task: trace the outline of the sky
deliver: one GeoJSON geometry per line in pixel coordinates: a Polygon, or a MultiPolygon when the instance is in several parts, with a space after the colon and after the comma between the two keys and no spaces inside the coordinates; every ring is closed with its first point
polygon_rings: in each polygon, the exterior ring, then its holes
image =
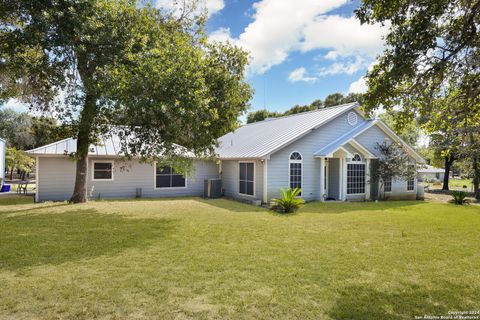
{"type": "MultiPolygon", "coordinates": [[[[250,63],[247,72],[247,80],[255,90],[254,96],[251,102],[252,111],[265,108],[272,111],[284,111],[297,104],[308,104],[317,99],[324,99],[328,94],[338,92],[345,94],[352,92],[364,92],[366,89],[363,77],[378,55],[382,52],[384,43],[382,39],[387,29],[379,25],[361,25],[354,15],[354,10],[361,4],[358,0],[202,0],[209,12],[207,31],[209,41],[228,41],[241,47],[249,53],[250,63]]],[[[173,8],[175,0],[154,0],[157,7],[173,8]]],[[[15,101],[11,101],[5,105],[23,112],[26,108],[15,101]]]]}

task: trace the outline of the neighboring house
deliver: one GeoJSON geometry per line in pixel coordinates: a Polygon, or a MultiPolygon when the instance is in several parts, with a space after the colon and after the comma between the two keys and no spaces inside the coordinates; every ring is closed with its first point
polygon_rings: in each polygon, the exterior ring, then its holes
{"type": "Polygon", "coordinates": [[[1,189],[5,181],[5,169],[6,163],[5,165],[6,157],[6,141],[1,138],[0,139],[0,189],[1,189]]]}
{"type": "Polygon", "coordinates": [[[422,168],[418,170],[418,174],[419,178],[423,179],[423,181],[428,182],[439,182],[443,181],[444,177],[445,170],[440,168],[436,168],[430,165],[427,165],[422,168]]]}
{"type": "MultiPolygon", "coordinates": [[[[106,139],[101,145],[91,146],[87,187],[91,198],[108,197],[112,198],[135,197],[137,187],[142,189],[142,197],[200,196],[203,192],[204,178],[221,178],[224,195],[233,198],[260,201],[267,204],[273,198],[278,197],[280,188],[302,187],[302,197],[307,200],[365,200],[378,193],[378,185],[370,180],[370,162],[380,156],[375,148],[377,142],[394,141],[401,143],[413,164],[425,162],[418,154],[381,121],[368,119],[362,113],[357,102],[245,125],[220,138],[216,151],[219,162],[196,159],[194,177],[183,177],[172,172],[170,168],[159,168],[136,160],[125,162],[119,154],[119,141],[114,138],[106,139]]],[[[72,194],[75,176],[75,164],[64,154],[76,151],[76,139],[68,139],[28,152],[37,158],[37,201],[68,199],[72,194]]],[[[416,199],[417,179],[397,180],[388,183],[388,198],[416,199]]]]}

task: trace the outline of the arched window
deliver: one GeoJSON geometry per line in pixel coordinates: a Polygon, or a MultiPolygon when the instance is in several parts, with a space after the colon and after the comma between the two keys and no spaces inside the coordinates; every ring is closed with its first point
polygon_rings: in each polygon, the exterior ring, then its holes
{"type": "Polygon", "coordinates": [[[355,153],[353,157],[351,162],[347,164],[347,194],[364,194],[365,192],[366,176],[365,178],[366,169],[366,165],[363,161],[361,157],[358,153],[355,153]]]}
{"type": "Polygon", "coordinates": [[[291,189],[298,188],[302,188],[302,157],[300,153],[298,152],[293,152],[290,154],[289,163],[289,185],[291,189]]]}

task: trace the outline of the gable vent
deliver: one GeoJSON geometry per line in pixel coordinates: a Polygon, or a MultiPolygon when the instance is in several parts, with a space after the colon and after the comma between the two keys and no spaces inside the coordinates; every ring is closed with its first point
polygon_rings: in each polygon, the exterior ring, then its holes
{"type": "Polygon", "coordinates": [[[347,120],[349,124],[349,125],[353,126],[357,124],[358,120],[357,114],[354,112],[352,111],[348,113],[347,120]]]}

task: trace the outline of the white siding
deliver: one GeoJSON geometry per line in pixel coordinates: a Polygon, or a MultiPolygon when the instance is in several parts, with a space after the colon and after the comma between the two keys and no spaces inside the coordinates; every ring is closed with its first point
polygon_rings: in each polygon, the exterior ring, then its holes
{"type": "MultiPolygon", "coordinates": [[[[131,198],[135,197],[137,188],[142,188],[142,197],[166,197],[189,196],[201,196],[203,193],[204,179],[213,178],[218,178],[218,166],[212,161],[195,161],[195,172],[193,177],[187,177],[187,188],[155,189],[155,173],[154,166],[150,164],[140,162],[135,160],[126,162],[119,159],[107,158],[101,158],[101,160],[110,161],[114,161],[114,179],[111,181],[92,181],[93,161],[100,161],[100,158],[90,158],[88,164],[87,193],[90,198],[131,198]]],[[[39,157],[39,185],[37,190],[39,190],[39,201],[56,200],[67,200],[72,196],[75,178],[75,162],[65,157],[39,157]]]]}
{"type": "Polygon", "coordinates": [[[233,198],[242,199],[256,199],[263,200],[263,182],[264,164],[260,161],[256,160],[248,161],[224,160],[221,165],[222,175],[222,187],[224,191],[225,196],[233,198]],[[255,180],[254,185],[255,193],[253,197],[252,196],[244,195],[239,193],[239,162],[254,162],[254,178],[255,180]]]}
{"type": "Polygon", "coordinates": [[[5,178],[5,159],[6,147],[5,143],[1,138],[0,141],[0,180],[1,178],[0,188],[1,188],[4,182],[5,178]]]}
{"type": "MultiPolygon", "coordinates": [[[[313,156],[315,152],[324,147],[342,135],[354,128],[347,123],[347,114],[344,114],[319,128],[314,130],[307,135],[292,143],[284,148],[273,154],[268,162],[268,199],[278,197],[280,188],[288,188],[289,184],[289,157],[292,151],[296,151],[301,152],[303,159],[302,197],[307,200],[319,200],[320,160],[313,156]]],[[[363,117],[357,113],[358,119],[357,127],[365,122],[363,117]]],[[[329,182],[331,185],[334,180],[338,178],[331,175],[329,182]]],[[[328,192],[334,194],[339,192],[332,189],[328,192]]],[[[332,166],[329,171],[334,173],[334,166],[332,166]]]]}

